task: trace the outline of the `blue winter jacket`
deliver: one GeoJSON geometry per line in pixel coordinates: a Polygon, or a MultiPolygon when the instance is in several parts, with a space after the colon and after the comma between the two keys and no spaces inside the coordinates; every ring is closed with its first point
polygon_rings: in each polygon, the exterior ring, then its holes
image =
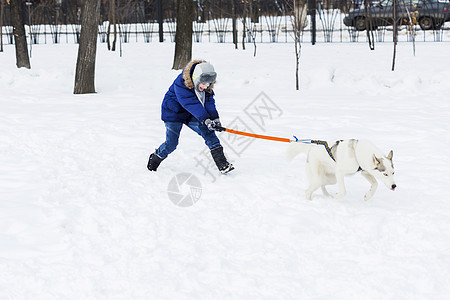
{"type": "Polygon", "coordinates": [[[198,63],[205,62],[201,60],[197,60],[189,63],[178,77],[174,81],[165,95],[162,104],[162,108],[161,117],[164,122],[178,122],[187,123],[194,117],[202,123],[208,118],[212,120],[219,117],[215,104],[214,93],[212,89],[213,84],[206,90],[204,107],[197,97],[194,88],[194,84],[192,80],[192,74],[195,67],[198,63]]]}

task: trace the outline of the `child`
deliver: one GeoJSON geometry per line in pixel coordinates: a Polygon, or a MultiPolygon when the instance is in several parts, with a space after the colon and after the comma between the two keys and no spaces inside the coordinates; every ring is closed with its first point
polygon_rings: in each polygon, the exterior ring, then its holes
{"type": "Polygon", "coordinates": [[[220,172],[224,174],[234,169],[233,165],[228,162],[225,156],[220,142],[214,131],[222,131],[223,129],[220,122],[218,113],[215,106],[214,93],[212,89],[216,79],[216,72],[211,64],[203,60],[194,60],[187,64],[182,73],[178,76],[170,87],[163,100],[161,118],[164,122],[166,127],[166,140],[155,152],[150,155],[149,161],[147,167],[150,171],[156,171],[161,162],[171,153],[176,149],[183,124],[187,125],[192,130],[201,135],[211,152],[212,157],[220,172]]]}

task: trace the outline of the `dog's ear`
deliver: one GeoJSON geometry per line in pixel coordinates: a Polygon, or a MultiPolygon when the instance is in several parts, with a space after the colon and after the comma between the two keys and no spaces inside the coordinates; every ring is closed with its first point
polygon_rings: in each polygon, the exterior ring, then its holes
{"type": "Polygon", "coordinates": [[[393,150],[390,150],[390,151],[387,157],[388,160],[392,161],[393,155],[393,150]]]}
{"type": "Polygon", "coordinates": [[[374,169],[376,169],[381,162],[375,155],[374,153],[373,155],[373,159],[374,169]]]}

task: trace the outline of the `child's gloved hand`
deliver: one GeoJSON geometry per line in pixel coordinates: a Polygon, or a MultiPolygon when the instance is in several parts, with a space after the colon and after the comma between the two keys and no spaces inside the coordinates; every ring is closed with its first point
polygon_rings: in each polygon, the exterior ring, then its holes
{"type": "Polygon", "coordinates": [[[221,125],[221,123],[219,119],[213,119],[215,120],[207,119],[204,122],[207,127],[210,131],[224,131],[224,129],[221,125]]]}
{"type": "Polygon", "coordinates": [[[223,128],[219,118],[218,118],[211,121],[215,122],[215,125],[214,130],[218,131],[220,132],[225,130],[225,128],[223,128]]]}

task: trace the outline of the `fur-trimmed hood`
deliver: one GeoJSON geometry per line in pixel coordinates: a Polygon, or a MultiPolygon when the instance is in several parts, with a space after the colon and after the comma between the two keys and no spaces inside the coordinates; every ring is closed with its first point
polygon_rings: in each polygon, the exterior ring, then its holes
{"type": "MultiPolygon", "coordinates": [[[[207,61],[203,60],[199,59],[200,60],[193,60],[186,65],[183,70],[182,75],[184,81],[184,85],[188,88],[191,89],[195,88],[195,85],[192,79],[192,75],[194,71],[194,69],[196,65],[201,63],[205,63],[207,61]]],[[[214,81],[205,91],[211,93],[215,83],[214,81]]]]}

